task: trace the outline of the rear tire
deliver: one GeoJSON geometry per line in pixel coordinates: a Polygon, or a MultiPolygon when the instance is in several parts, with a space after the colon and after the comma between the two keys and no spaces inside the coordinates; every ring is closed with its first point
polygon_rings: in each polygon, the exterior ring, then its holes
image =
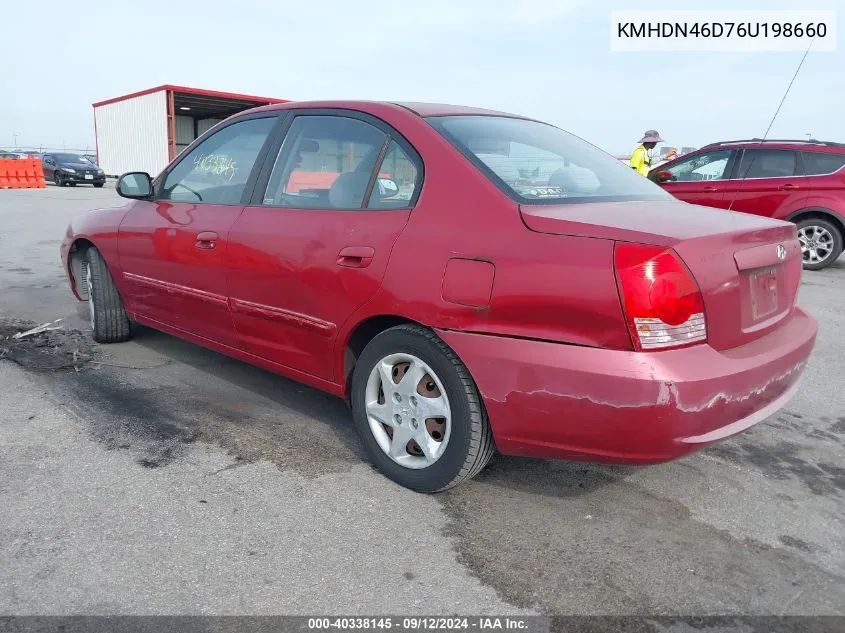
{"type": "Polygon", "coordinates": [[[821,270],[833,264],[843,252],[843,235],[835,224],[827,220],[816,217],[809,217],[798,221],[797,225],[802,248],[803,266],[805,270],[821,270]]]}
{"type": "Polygon", "coordinates": [[[475,476],[486,466],[495,451],[494,439],[478,390],[467,369],[458,357],[434,332],[416,325],[402,325],[387,330],[376,336],[365,348],[357,362],[352,375],[351,402],[354,423],[371,463],[386,476],[402,486],[418,492],[431,493],[443,491],[475,476]],[[373,407],[381,407],[393,400],[387,392],[403,386],[412,390],[402,392],[403,401],[386,411],[389,418],[398,420],[397,425],[381,424],[379,417],[372,414],[373,407]],[[407,451],[402,448],[397,459],[391,456],[393,438],[400,429],[408,431],[410,422],[415,430],[407,451]],[[415,376],[407,385],[401,381],[411,372],[415,362],[419,360],[419,385],[427,385],[436,400],[426,400],[424,390],[419,392],[415,376]],[[448,413],[441,426],[431,427],[433,403],[445,401],[448,413]],[[392,367],[392,384],[388,388],[377,372],[383,367],[392,367]],[[425,446],[436,456],[433,462],[416,441],[418,437],[422,443],[434,439],[425,446]],[[397,367],[408,365],[398,373],[397,367]]]}
{"type": "Polygon", "coordinates": [[[86,252],[85,281],[88,287],[88,295],[90,322],[94,340],[99,343],[115,343],[127,341],[130,337],[130,323],[112,277],[105,263],[97,249],[92,247],[86,252]]]}

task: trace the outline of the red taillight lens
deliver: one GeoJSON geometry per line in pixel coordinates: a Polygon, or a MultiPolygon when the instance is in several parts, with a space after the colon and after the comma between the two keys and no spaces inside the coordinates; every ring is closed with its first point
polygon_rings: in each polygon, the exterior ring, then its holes
{"type": "Polygon", "coordinates": [[[637,244],[617,243],[615,247],[615,268],[620,294],[629,328],[635,348],[639,350],[667,349],[706,341],[707,337],[702,295],[695,280],[678,255],[671,249],[637,244]]]}

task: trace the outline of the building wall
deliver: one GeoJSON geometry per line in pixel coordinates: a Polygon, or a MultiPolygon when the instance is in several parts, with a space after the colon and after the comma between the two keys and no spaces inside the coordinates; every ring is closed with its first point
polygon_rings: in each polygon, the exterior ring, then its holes
{"type": "Polygon", "coordinates": [[[175,115],[175,142],[177,155],[181,153],[195,138],[194,133],[194,118],[190,116],[175,115]]]}
{"type": "Polygon", "coordinates": [[[202,119],[197,122],[198,131],[198,135],[201,135],[218,123],[224,119],[213,118],[208,119],[202,119]]]}
{"type": "Polygon", "coordinates": [[[168,146],[166,90],[156,92],[96,107],[94,110],[96,129],[98,158],[100,167],[109,175],[118,175],[131,171],[146,171],[154,177],[164,169],[168,163],[168,146]]]}

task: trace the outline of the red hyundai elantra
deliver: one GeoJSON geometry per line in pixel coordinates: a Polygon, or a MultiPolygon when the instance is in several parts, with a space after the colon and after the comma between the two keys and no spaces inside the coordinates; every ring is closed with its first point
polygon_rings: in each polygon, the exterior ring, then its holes
{"type": "Polygon", "coordinates": [[[178,336],[348,399],[360,437],[373,464],[394,481],[418,491],[442,491],[480,472],[496,449],[507,454],[626,463],[654,463],[672,459],[740,432],[774,413],[792,397],[815,342],[817,323],[795,303],[803,266],[794,224],[685,204],[592,145],[551,125],[508,114],[445,105],[344,102],[299,102],[260,108],[231,117],[199,138],[154,179],[140,171],[122,176],[117,192],[133,201],[124,207],[92,211],[73,220],[61,249],[74,295],[88,304],[95,341],[107,344],[128,340],[132,321],[178,336]]]}

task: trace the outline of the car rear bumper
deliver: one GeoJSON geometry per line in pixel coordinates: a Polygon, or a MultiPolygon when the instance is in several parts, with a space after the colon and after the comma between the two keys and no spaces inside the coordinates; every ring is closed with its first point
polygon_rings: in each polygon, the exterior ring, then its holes
{"type": "Polygon", "coordinates": [[[817,326],[814,318],[797,307],[790,320],[776,331],[749,344],[722,352],[705,345],[662,352],[643,353],[599,349],[440,330],[439,334],[465,362],[481,392],[499,450],[504,453],[549,458],[567,458],[602,462],[655,463],[671,460],[745,430],[781,409],[794,394],[816,340],[817,326]]]}

